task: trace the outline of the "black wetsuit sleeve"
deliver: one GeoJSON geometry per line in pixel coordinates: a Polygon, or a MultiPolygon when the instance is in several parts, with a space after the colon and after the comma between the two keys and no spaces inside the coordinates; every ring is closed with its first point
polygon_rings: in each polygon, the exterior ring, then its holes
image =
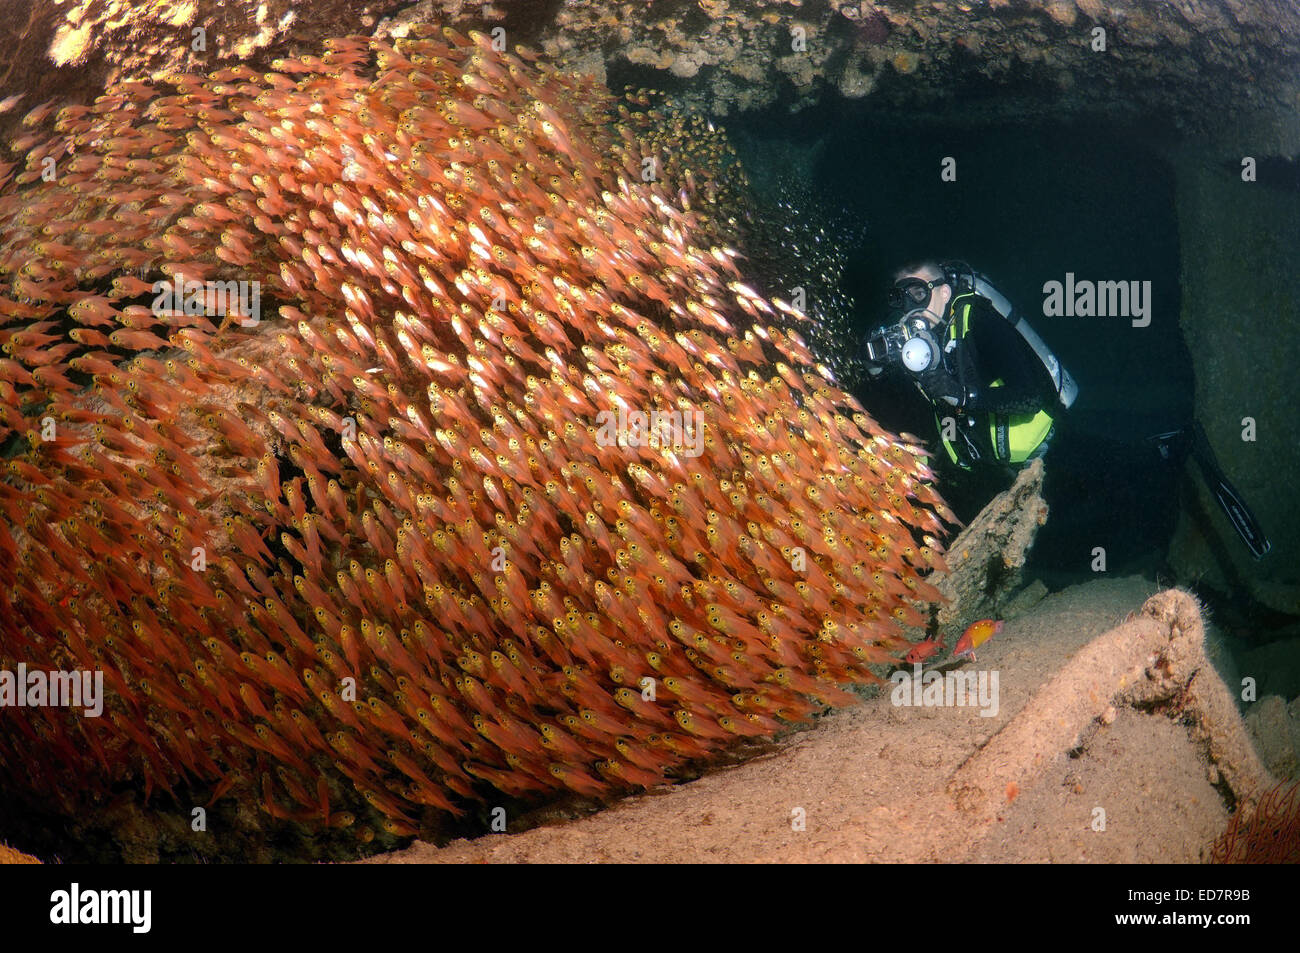
{"type": "Polygon", "coordinates": [[[968,368],[973,367],[976,375],[974,383],[975,397],[966,403],[966,410],[999,414],[1025,414],[1037,412],[1052,401],[1054,394],[1050,378],[1041,361],[1012,325],[988,306],[974,312],[964,346],[970,347],[968,368]],[[998,387],[989,386],[999,379],[1002,383],[998,387]]]}

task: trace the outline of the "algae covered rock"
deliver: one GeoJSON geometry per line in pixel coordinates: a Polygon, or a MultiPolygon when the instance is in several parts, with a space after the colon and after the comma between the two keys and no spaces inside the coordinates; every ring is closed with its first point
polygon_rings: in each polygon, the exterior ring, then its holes
{"type": "Polygon", "coordinates": [[[1021,588],[1027,555],[1039,529],[1046,522],[1048,507],[1042,496],[1044,469],[1042,460],[1036,460],[1022,470],[1011,487],[996,496],[956,538],[949,547],[947,557],[948,573],[935,573],[930,581],[949,601],[938,610],[937,619],[940,626],[956,626],[971,619],[998,614],[1010,594],[1021,588]]]}

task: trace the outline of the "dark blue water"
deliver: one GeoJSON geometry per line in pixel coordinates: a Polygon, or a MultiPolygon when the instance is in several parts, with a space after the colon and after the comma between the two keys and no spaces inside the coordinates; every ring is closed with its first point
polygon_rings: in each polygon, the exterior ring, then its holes
{"type": "MultiPolygon", "coordinates": [[[[1094,125],[1022,125],[974,126],[911,122],[896,117],[838,121],[828,133],[809,174],[828,204],[853,208],[868,221],[868,237],[854,249],[842,285],[856,299],[855,333],[862,335],[886,318],[883,296],[895,268],[918,259],[962,258],[991,278],[1052,348],[1079,384],[1079,398],[1062,421],[1047,458],[1047,498],[1052,513],[1033,550],[1034,567],[1043,572],[1089,573],[1093,547],[1105,547],[1109,571],[1159,570],[1175,523],[1180,468],[1162,460],[1146,437],[1187,423],[1192,413],[1192,368],[1179,327],[1179,247],[1172,175],[1155,141],[1145,145],[1142,130],[1094,125]],[[1151,282],[1150,325],[1136,328],[1128,317],[1049,317],[1044,315],[1044,283],[1065,280],[1068,272],[1078,280],[1151,282]],[[956,159],[956,181],[940,179],[943,157],[956,159]]],[[[935,425],[930,408],[908,381],[895,379],[856,386],[858,398],[883,424],[934,441],[935,425]]],[[[1010,469],[966,473],[946,466],[941,489],[961,518],[967,519],[1014,478],[1010,469]]],[[[761,153],[770,124],[749,143],[750,156],[761,153]]],[[[780,137],[770,137],[765,147],[781,152],[780,137]]],[[[793,135],[809,135],[806,125],[793,135]]]]}

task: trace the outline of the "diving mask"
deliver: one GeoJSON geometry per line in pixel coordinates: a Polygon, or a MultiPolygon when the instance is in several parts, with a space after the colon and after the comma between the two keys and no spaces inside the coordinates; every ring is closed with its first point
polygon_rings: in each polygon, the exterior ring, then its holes
{"type": "Polygon", "coordinates": [[[925,310],[930,302],[934,287],[947,283],[947,277],[942,277],[928,281],[914,276],[900,279],[888,291],[887,304],[890,309],[909,312],[916,309],[925,310]]]}

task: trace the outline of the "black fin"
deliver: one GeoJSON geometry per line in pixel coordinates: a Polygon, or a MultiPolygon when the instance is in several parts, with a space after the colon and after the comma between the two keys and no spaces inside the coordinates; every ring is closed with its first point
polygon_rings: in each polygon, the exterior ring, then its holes
{"type": "Polygon", "coordinates": [[[1224,474],[1199,422],[1194,422],[1192,449],[1210,488],[1223,511],[1255,557],[1260,559],[1270,551],[1271,545],[1253,513],[1224,474]]]}

